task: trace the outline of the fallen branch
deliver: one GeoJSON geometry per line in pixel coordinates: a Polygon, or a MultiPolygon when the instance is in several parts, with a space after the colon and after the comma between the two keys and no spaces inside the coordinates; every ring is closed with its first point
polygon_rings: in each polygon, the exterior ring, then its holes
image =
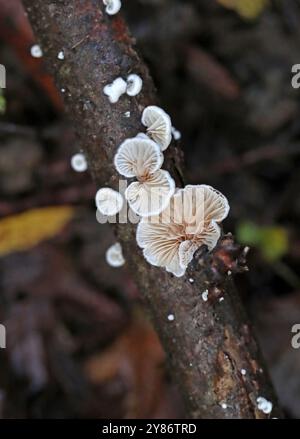
{"type": "MultiPolygon", "coordinates": [[[[179,279],[160,269],[150,266],[144,259],[136,244],[134,225],[127,223],[116,226],[118,237],[122,245],[128,266],[148,304],[155,325],[170,360],[171,369],[186,401],[189,418],[263,418],[267,416],[257,406],[257,397],[262,396],[273,402],[272,416],[278,417],[279,413],[268,377],[263,367],[257,345],[228,271],[234,273],[244,268],[244,252],[233,243],[232,237],[224,237],[213,254],[199,253],[191,265],[189,275],[179,279]],[[202,293],[208,293],[208,301],[202,300],[202,293]]],[[[140,120],[143,107],[156,102],[155,90],[147,69],[135,51],[132,39],[120,14],[112,17],[105,14],[102,2],[69,0],[54,2],[50,0],[23,0],[35,33],[41,42],[44,54],[54,74],[58,87],[64,90],[65,105],[78,133],[82,148],[87,156],[92,175],[99,186],[106,185],[118,189],[119,176],[113,165],[113,159],[117,146],[128,137],[135,136],[142,128],[140,120]],[[103,93],[103,87],[119,76],[125,77],[132,72],[139,74],[144,82],[142,91],[136,98],[122,97],[117,104],[112,105],[103,93]],[[58,52],[63,52],[65,59],[58,59],[58,52]],[[131,117],[124,117],[129,110],[131,117]]],[[[178,147],[172,144],[167,151],[164,167],[180,182],[182,155],[178,147]]]]}

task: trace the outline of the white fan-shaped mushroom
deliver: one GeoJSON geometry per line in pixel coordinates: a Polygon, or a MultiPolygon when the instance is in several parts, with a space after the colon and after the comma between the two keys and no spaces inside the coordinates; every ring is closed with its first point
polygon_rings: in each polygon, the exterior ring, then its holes
{"type": "Polygon", "coordinates": [[[103,4],[106,6],[105,10],[107,14],[112,15],[114,15],[118,13],[121,8],[121,0],[103,0],[103,4]]]}
{"type": "Polygon", "coordinates": [[[209,186],[204,185],[192,186],[190,185],[185,188],[177,191],[171,199],[168,207],[159,216],[143,217],[137,228],[137,243],[143,250],[144,256],[149,263],[155,266],[163,267],[168,271],[179,277],[183,275],[188,265],[191,261],[196,250],[203,245],[206,245],[210,251],[215,247],[220,236],[220,228],[218,224],[227,216],[229,209],[228,201],[221,193],[209,186]]]}
{"type": "Polygon", "coordinates": [[[126,91],[127,95],[131,96],[135,96],[139,94],[142,89],[143,83],[141,77],[136,74],[130,74],[127,78],[127,87],[126,91]]]}
{"type": "Polygon", "coordinates": [[[44,55],[43,54],[41,47],[37,44],[36,44],[32,46],[30,52],[31,52],[31,56],[35,58],[40,58],[44,55]]]}
{"type": "Polygon", "coordinates": [[[125,264],[125,260],[122,253],[122,249],[121,244],[117,243],[108,248],[106,252],[106,260],[109,265],[113,267],[120,267],[124,265],[125,264]]]}
{"type": "Polygon", "coordinates": [[[163,156],[158,145],[156,143],[149,139],[139,137],[135,137],[124,141],[120,146],[115,156],[114,161],[115,167],[119,173],[127,178],[137,177],[143,179],[158,170],[161,166],[163,162],[163,156]]]}
{"type": "Polygon", "coordinates": [[[147,129],[147,133],[154,141],[160,145],[162,152],[168,147],[171,142],[172,136],[172,126],[170,117],[164,110],[159,107],[155,106],[149,106],[144,109],[142,116],[142,123],[147,129]]]}
{"type": "Polygon", "coordinates": [[[120,212],[123,206],[124,200],[122,195],[118,192],[110,188],[102,188],[97,191],[95,198],[97,208],[102,214],[107,216],[111,216],[115,215],[120,212]]]}
{"type": "Polygon", "coordinates": [[[169,203],[171,197],[174,193],[175,189],[175,183],[168,171],[163,170],[159,170],[150,175],[148,179],[143,182],[134,182],[130,184],[125,193],[125,196],[132,210],[138,215],[143,216],[157,215],[165,209],[169,203]]]}
{"type": "Polygon", "coordinates": [[[74,171],[79,172],[85,172],[87,169],[87,162],[85,157],[84,154],[80,153],[76,153],[78,154],[73,155],[71,159],[71,166],[74,171]]]}
{"type": "Polygon", "coordinates": [[[125,80],[124,82],[124,79],[120,77],[117,77],[111,84],[107,84],[103,89],[104,94],[108,96],[109,100],[111,103],[115,103],[119,101],[120,96],[126,92],[127,84],[125,80]]]}

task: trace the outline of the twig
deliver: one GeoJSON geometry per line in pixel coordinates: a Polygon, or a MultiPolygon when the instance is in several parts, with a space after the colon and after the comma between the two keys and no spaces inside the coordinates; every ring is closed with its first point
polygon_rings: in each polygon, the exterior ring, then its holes
{"type": "MultiPolygon", "coordinates": [[[[242,254],[229,237],[224,239],[212,256],[204,254],[196,258],[190,275],[179,279],[173,277],[162,269],[155,268],[146,263],[136,245],[134,226],[129,223],[117,226],[118,237],[122,244],[128,265],[147,303],[157,330],[170,360],[171,369],[186,401],[189,418],[263,418],[267,416],[257,408],[256,398],[261,395],[272,401],[274,408],[272,416],[280,415],[267,374],[263,368],[257,345],[243,312],[240,300],[228,275],[228,271],[239,271],[242,254]],[[208,301],[204,303],[200,294],[208,289],[208,301]],[[174,316],[173,320],[167,319],[170,314],[174,316]]],[[[136,135],[142,128],[140,121],[142,108],[156,102],[154,87],[147,69],[138,56],[133,46],[133,41],[120,14],[111,18],[104,13],[104,8],[93,1],[62,0],[58,2],[51,0],[24,0],[35,33],[41,41],[44,53],[54,73],[58,87],[66,89],[65,102],[69,114],[74,123],[83,148],[87,156],[90,169],[97,184],[104,184],[117,188],[119,178],[113,165],[113,159],[117,146],[126,138],[136,135]],[[143,77],[143,91],[136,98],[124,97],[115,105],[110,104],[102,88],[118,76],[126,77],[131,71],[143,77]],[[72,51],[75,43],[87,35],[89,39],[72,51]],[[59,60],[57,54],[63,50],[65,60],[59,60]],[[130,118],[123,117],[130,110],[130,118]]],[[[182,153],[172,144],[168,150],[164,167],[175,176],[175,168],[182,169],[182,153]]]]}

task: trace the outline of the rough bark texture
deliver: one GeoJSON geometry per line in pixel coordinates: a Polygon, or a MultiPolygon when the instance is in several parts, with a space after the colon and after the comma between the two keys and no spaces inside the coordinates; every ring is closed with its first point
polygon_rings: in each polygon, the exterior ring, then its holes
{"type": "MultiPolygon", "coordinates": [[[[135,242],[135,225],[122,224],[115,227],[123,247],[128,266],[148,304],[154,323],[170,360],[171,369],[187,403],[187,416],[191,418],[268,418],[258,409],[256,399],[260,395],[273,402],[274,408],[271,416],[278,416],[279,412],[268,376],[263,367],[257,344],[228,271],[238,272],[244,264],[244,252],[235,245],[231,236],[224,236],[216,250],[210,255],[203,251],[196,255],[187,275],[179,280],[161,269],[152,267],[146,263],[135,242]],[[202,300],[202,293],[208,289],[208,301],[202,300]],[[169,313],[175,315],[173,322],[168,320],[169,313]]],[[[118,188],[119,176],[113,166],[113,158],[118,145],[127,138],[134,136],[143,129],[140,120],[142,111],[145,106],[156,103],[155,89],[147,69],[134,49],[134,43],[120,14],[113,17],[106,15],[101,0],[24,0],[31,23],[56,80],[57,85],[63,92],[66,108],[76,128],[93,177],[98,184],[118,188]],[[135,99],[123,95],[117,104],[110,104],[102,88],[119,76],[125,77],[132,72],[139,74],[144,80],[143,91],[135,99]],[[64,60],[57,59],[60,50],[64,53],[64,60]],[[130,110],[130,118],[124,116],[130,110]]],[[[182,155],[178,146],[172,144],[167,151],[164,168],[169,170],[180,185],[181,175],[182,155]]]]}

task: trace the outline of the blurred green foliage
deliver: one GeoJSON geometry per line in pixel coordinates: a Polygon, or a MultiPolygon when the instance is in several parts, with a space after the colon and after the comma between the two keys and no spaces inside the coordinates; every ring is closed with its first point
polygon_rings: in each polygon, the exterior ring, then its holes
{"type": "Polygon", "coordinates": [[[3,95],[2,89],[0,89],[0,115],[3,115],[5,113],[6,109],[6,100],[4,96],[3,95]]]}
{"type": "Polygon", "coordinates": [[[257,247],[261,253],[264,259],[270,262],[274,262],[279,260],[288,252],[289,244],[288,234],[286,229],[280,226],[275,225],[271,226],[261,226],[252,222],[244,221],[237,226],[236,234],[238,241],[242,244],[257,247]]]}

